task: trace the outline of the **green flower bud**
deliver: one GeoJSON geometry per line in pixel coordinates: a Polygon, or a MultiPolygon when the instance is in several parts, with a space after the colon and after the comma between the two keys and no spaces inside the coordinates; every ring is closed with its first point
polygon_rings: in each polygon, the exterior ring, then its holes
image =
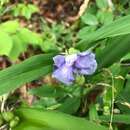
{"type": "Polygon", "coordinates": [[[20,118],[16,116],[13,120],[11,120],[9,124],[10,128],[13,128],[18,125],[20,119],[18,119],[20,118]]]}
{"type": "Polygon", "coordinates": [[[4,112],[3,114],[2,112],[3,119],[8,122],[12,120],[14,118],[14,114],[11,112],[4,112]]]}
{"type": "Polygon", "coordinates": [[[74,54],[79,52],[80,51],[74,48],[70,48],[69,50],[69,54],[74,54]]]}
{"type": "Polygon", "coordinates": [[[85,77],[80,75],[76,76],[76,83],[79,85],[83,85],[85,82],[85,77]]]}
{"type": "Polygon", "coordinates": [[[103,107],[104,111],[104,113],[103,111],[104,115],[109,115],[110,114],[110,110],[109,106],[105,106],[103,107]]]}

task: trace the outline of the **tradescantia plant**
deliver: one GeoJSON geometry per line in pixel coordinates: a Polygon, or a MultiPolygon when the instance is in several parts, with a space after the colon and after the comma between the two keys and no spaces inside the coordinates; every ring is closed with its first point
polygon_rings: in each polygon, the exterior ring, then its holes
{"type": "MultiPolygon", "coordinates": [[[[118,27],[117,21],[119,20],[117,20],[113,22],[108,25],[107,26],[111,27],[112,25],[112,30],[115,30],[116,30],[115,32],[113,31],[112,34],[114,35],[108,37],[111,37],[111,38],[110,42],[108,39],[108,45],[103,49],[101,53],[98,53],[97,51],[96,57],[97,63],[99,68],[101,66],[102,68],[107,66],[107,67],[111,65],[118,60],[118,61],[129,52],[130,48],[127,46],[130,46],[129,43],[129,35],[125,35],[130,33],[130,29],[129,31],[128,28],[130,28],[128,21],[130,18],[130,16],[125,16],[125,18],[124,18],[120,18],[120,22],[118,27]],[[118,29],[120,31],[120,34],[117,34],[118,29]],[[120,27],[121,25],[122,22],[122,26],[125,25],[124,28],[122,27],[120,27]],[[115,27],[113,26],[115,23],[116,25],[115,27]],[[120,35],[120,37],[116,37],[118,35],[120,35]],[[124,20],[124,19],[126,20],[126,24],[124,20]],[[101,59],[103,58],[106,60],[103,60],[101,59]],[[115,50],[112,49],[115,47],[115,50]],[[113,60],[112,57],[115,57],[113,60]],[[119,28],[122,28],[122,31],[121,29],[119,28]],[[114,36],[115,36],[114,39],[113,36],[114,36]],[[103,61],[101,62],[100,62],[101,60],[103,61]],[[121,31],[123,32],[122,34],[121,31]],[[109,56],[108,54],[109,51],[109,56]],[[106,62],[107,59],[107,64],[106,62]],[[126,28],[127,25],[127,29],[126,28]],[[112,52],[114,53],[111,53],[112,52]]],[[[5,83],[2,83],[3,78],[5,80],[6,80],[6,86],[8,86],[7,82],[9,82],[14,79],[14,80],[18,83],[20,80],[21,79],[16,80],[15,79],[17,79],[17,76],[21,76],[23,74],[27,73],[27,77],[25,82],[23,79],[23,81],[19,83],[23,84],[29,81],[30,81],[30,77],[28,76],[29,72],[32,72],[36,70],[36,73],[40,68],[45,67],[49,66],[48,65],[52,66],[52,67],[48,68],[48,73],[52,73],[53,63],[55,65],[53,62],[53,57],[55,57],[56,56],[58,52],[55,53],[47,54],[42,54],[35,56],[32,57],[26,60],[22,63],[6,69],[1,71],[0,74],[0,79],[1,89],[5,89],[2,87],[5,83]],[[16,71],[20,68],[21,71],[16,71]],[[5,77],[10,76],[7,78],[5,77]],[[30,69],[27,68],[31,67],[30,68],[30,69]]],[[[99,30],[103,30],[99,32],[105,33],[103,34],[106,35],[110,32],[108,30],[106,33],[106,26],[104,26],[98,30],[88,35],[93,36],[94,33],[96,35],[99,30]]],[[[97,43],[97,39],[93,38],[93,41],[89,43],[93,43],[94,47],[97,43]]],[[[107,36],[105,37],[98,38],[98,40],[102,40],[103,38],[107,38],[107,36]]],[[[17,85],[13,85],[14,90],[18,85],[18,84],[17,85]]],[[[78,54],[79,56],[83,54],[84,56],[84,52],[78,54]]],[[[9,88],[4,91],[9,92],[8,89],[10,89],[10,87],[6,87],[9,88]]],[[[84,44],[86,43],[84,42],[82,43],[87,46],[88,46],[88,43],[84,44]]],[[[90,57],[84,57],[85,59],[90,57]]],[[[6,92],[4,92],[0,94],[4,94],[6,92]]],[[[64,60],[64,56],[62,56],[63,58],[64,60]]],[[[82,45],[81,42],[80,45],[82,45]]],[[[72,54],[71,56],[73,56],[72,54]]],[[[73,58],[72,60],[74,60],[73,58]]],[[[94,68],[96,68],[95,66],[94,68]]],[[[32,80],[34,80],[33,78],[32,80]]],[[[78,49],[78,46],[77,47],[78,49]]],[[[80,48],[79,49],[80,51],[80,48]]],[[[55,58],[54,59],[55,61],[55,58]]],[[[91,59],[90,60],[91,62],[91,59]]],[[[94,70],[95,72],[95,69],[94,70]]]]}
{"type": "MultiPolygon", "coordinates": [[[[80,100],[82,95],[90,94],[94,90],[82,88],[88,82],[93,81],[94,78],[98,78],[96,76],[102,72],[103,68],[109,67],[113,71],[116,67],[114,68],[113,64],[120,61],[122,57],[124,57],[130,50],[130,15],[118,19],[90,33],[86,36],[81,38],[76,45],[73,53],[64,54],[65,52],[54,52],[46,54],[40,54],[32,57],[26,60],[19,64],[10,67],[4,70],[0,71],[0,96],[6,93],[10,93],[21,86],[42,76],[46,76],[46,75],[50,74],[59,81],[59,84],[65,86],[65,88],[60,87],[60,91],[65,95],[71,95],[75,100],[74,104],[78,105],[81,103],[75,104],[80,100]],[[76,90],[80,88],[85,89],[85,94],[80,95],[76,90]],[[69,88],[74,88],[76,92],[72,92],[66,89],[69,88]],[[102,48],[95,48],[98,46],[103,46],[103,50],[102,48]],[[81,83],[82,76],[84,81],[81,83]],[[79,84],[78,88],[75,84],[79,84]]],[[[78,118],[65,114],[57,112],[49,111],[43,111],[42,109],[30,108],[25,108],[21,107],[13,111],[14,116],[9,120],[11,121],[6,121],[10,123],[12,121],[17,122],[16,125],[10,125],[13,130],[48,130],[87,130],[91,129],[100,130],[107,130],[108,128],[104,126],[99,125],[99,122],[110,122],[108,116],[104,116],[97,119],[97,113],[95,109],[94,102],[91,103],[89,108],[90,122],[86,119],[78,118]],[[94,120],[95,122],[91,122],[94,120]]],[[[73,114],[73,110],[68,112],[68,108],[64,108],[64,104],[70,105],[69,107],[73,107],[73,106],[68,103],[72,103],[72,99],[71,102],[69,97],[58,109],[66,113],[73,114]]],[[[129,67],[120,66],[119,74],[122,76],[126,76],[129,71],[129,67]]],[[[114,121],[117,122],[127,120],[126,116],[126,115],[114,117],[114,121]]],[[[120,86],[125,82],[123,81],[112,78],[112,82],[116,83],[111,86],[117,85],[120,86]]],[[[52,93],[54,89],[55,94],[56,92],[55,96],[60,97],[56,95],[57,90],[52,88],[52,93]]],[[[2,114],[2,121],[3,119],[5,122],[5,118],[2,114]]],[[[39,92],[34,92],[38,97],[39,92]]],[[[48,86],[44,90],[48,91],[48,86]]],[[[40,92],[44,89],[39,89],[40,92]]],[[[88,100],[89,104],[91,102],[88,100]]]]}

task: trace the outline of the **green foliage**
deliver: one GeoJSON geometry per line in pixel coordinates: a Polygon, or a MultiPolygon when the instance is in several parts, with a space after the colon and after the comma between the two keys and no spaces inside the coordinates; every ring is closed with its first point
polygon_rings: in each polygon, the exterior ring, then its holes
{"type": "Polygon", "coordinates": [[[101,24],[108,24],[112,22],[113,21],[113,17],[114,17],[112,12],[110,11],[98,11],[97,16],[98,19],[101,24]]]}
{"type": "Polygon", "coordinates": [[[107,8],[108,8],[108,1],[106,0],[96,0],[96,3],[98,7],[99,8],[103,10],[107,8]]]}
{"type": "Polygon", "coordinates": [[[16,65],[14,64],[8,68],[0,71],[0,105],[1,103],[0,127],[6,124],[9,129],[16,130],[87,130],[91,129],[100,130],[105,130],[109,129],[98,124],[113,126],[113,130],[121,130],[119,129],[129,130],[130,121],[129,117],[130,109],[130,95],[129,97],[130,89],[130,74],[129,76],[130,69],[129,65],[130,57],[130,14],[129,16],[130,2],[127,0],[114,1],[102,0],[91,1],[85,13],[80,19],[75,22],[70,24],[66,22],[58,23],[59,22],[48,23],[40,17],[34,24],[38,24],[40,22],[38,33],[30,30],[26,27],[20,26],[19,20],[27,19],[27,24],[34,22],[32,17],[33,13],[39,13],[38,7],[30,2],[31,3],[21,3],[25,1],[21,1],[16,4],[6,7],[12,2],[7,0],[0,0],[0,54],[2,56],[7,56],[10,62],[15,61],[20,61],[19,56],[26,51],[31,57],[16,65]],[[48,83],[44,82],[43,78],[52,73],[53,69],[53,58],[55,55],[68,53],[71,54],[86,50],[89,49],[95,53],[98,66],[96,73],[91,76],[79,76],[74,84],[67,86],[56,82],[51,76],[48,83]],[[13,96],[12,92],[23,85],[32,81],[40,83],[40,87],[35,86],[31,89],[27,87],[28,91],[27,96],[31,94],[34,99],[31,105],[35,108],[24,108],[21,106],[27,106],[24,99],[15,99],[21,101],[20,108],[14,109],[15,106],[12,107],[13,102],[15,94],[13,96]],[[14,116],[11,117],[10,112],[13,108],[14,116]],[[72,116],[71,115],[82,116],[86,119],[72,116]],[[8,101],[6,96],[4,95],[9,94],[8,101]],[[11,17],[9,21],[7,16],[11,17]],[[46,54],[39,54],[43,52],[46,54]],[[61,111],[59,112],[54,111],[54,110],[61,111]],[[15,20],[16,16],[18,20],[15,20]]]}
{"type": "Polygon", "coordinates": [[[0,5],[2,5],[9,2],[9,0],[0,0],[0,5]]]}
{"type": "Polygon", "coordinates": [[[108,46],[105,47],[101,52],[97,54],[97,59],[99,63],[99,67],[107,67],[118,61],[124,56],[128,53],[129,53],[130,49],[129,50],[130,46],[130,35],[123,35],[125,36],[116,37],[108,41],[108,46]]]}
{"type": "MultiPolygon", "coordinates": [[[[126,115],[122,114],[123,115],[120,114],[118,115],[114,115],[113,119],[113,123],[117,123],[130,124],[130,120],[129,122],[130,118],[130,115],[126,115]]],[[[105,122],[109,122],[110,120],[110,116],[102,116],[100,117],[99,117],[101,121],[105,122]]]]}
{"type": "Polygon", "coordinates": [[[30,94],[37,95],[35,96],[42,97],[60,97],[64,95],[65,94],[65,90],[59,87],[54,87],[56,86],[51,87],[53,86],[44,85],[38,88],[35,88],[30,90],[30,94]]]}
{"type": "Polygon", "coordinates": [[[90,25],[94,25],[93,26],[98,24],[98,21],[96,17],[97,16],[87,13],[81,17],[82,21],[86,24],[90,25]]]}
{"type": "Polygon", "coordinates": [[[18,30],[20,26],[17,20],[13,20],[15,21],[8,21],[0,24],[0,30],[1,30],[10,34],[15,33],[17,30],[18,32],[18,30]]]}
{"type": "Polygon", "coordinates": [[[41,47],[42,41],[43,43],[41,35],[31,31],[29,29],[20,27],[19,23],[17,23],[19,22],[15,20],[13,21],[8,21],[4,23],[0,24],[0,28],[1,30],[0,34],[1,42],[0,47],[1,45],[0,55],[5,55],[9,57],[10,59],[15,60],[16,60],[21,53],[25,51],[26,51],[27,48],[29,44],[33,44],[32,45],[41,47]]]}
{"type": "Polygon", "coordinates": [[[12,8],[12,12],[15,17],[19,16],[23,16],[27,19],[30,19],[33,13],[35,13],[39,11],[39,10],[35,5],[31,4],[26,4],[28,5],[21,3],[20,3],[16,5],[12,8]]]}
{"type": "Polygon", "coordinates": [[[10,50],[11,52],[13,42],[11,38],[8,34],[4,32],[0,32],[0,40],[1,38],[0,45],[0,49],[1,47],[0,51],[0,55],[5,55],[9,56],[10,50]]]}

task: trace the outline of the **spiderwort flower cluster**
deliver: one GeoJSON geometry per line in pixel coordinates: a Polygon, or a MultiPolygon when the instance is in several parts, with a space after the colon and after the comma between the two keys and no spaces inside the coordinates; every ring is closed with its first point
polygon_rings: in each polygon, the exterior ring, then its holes
{"type": "Polygon", "coordinates": [[[68,55],[66,56],[62,55],[58,55],[53,58],[54,62],[55,69],[52,75],[55,78],[63,83],[68,85],[72,84],[75,79],[75,75],[92,75],[96,70],[97,66],[97,62],[96,62],[94,53],[93,53],[89,51],[84,51],[86,52],[83,52],[75,54],[68,55]]]}

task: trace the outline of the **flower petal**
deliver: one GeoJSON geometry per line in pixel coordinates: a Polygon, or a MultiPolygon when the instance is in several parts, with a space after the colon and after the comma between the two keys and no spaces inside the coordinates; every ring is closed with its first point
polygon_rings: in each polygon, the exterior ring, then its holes
{"type": "Polygon", "coordinates": [[[72,84],[73,80],[74,82],[73,71],[72,72],[73,68],[71,67],[69,67],[65,65],[63,65],[63,66],[55,70],[52,76],[63,83],[68,84],[66,85],[72,84]]]}
{"type": "Polygon", "coordinates": [[[65,57],[65,62],[67,66],[72,66],[77,59],[78,58],[77,54],[71,54],[73,55],[69,55],[65,57]]]}
{"type": "Polygon", "coordinates": [[[81,52],[77,55],[81,56],[85,56],[90,54],[92,52],[90,51],[86,50],[88,51],[81,52]]]}
{"type": "Polygon", "coordinates": [[[61,55],[56,55],[58,56],[53,57],[54,65],[58,67],[61,67],[65,62],[65,56],[61,55]]]}
{"type": "Polygon", "coordinates": [[[96,71],[97,67],[97,63],[93,65],[89,68],[83,69],[82,68],[79,72],[80,74],[87,75],[91,75],[96,71]]]}
{"type": "Polygon", "coordinates": [[[75,66],[80,69],[83,69],[91,67],[93,64],[96,64],[95,55],[92,53],[89,54],[84,56],[79,56],[75,63],[75,66]]]}

